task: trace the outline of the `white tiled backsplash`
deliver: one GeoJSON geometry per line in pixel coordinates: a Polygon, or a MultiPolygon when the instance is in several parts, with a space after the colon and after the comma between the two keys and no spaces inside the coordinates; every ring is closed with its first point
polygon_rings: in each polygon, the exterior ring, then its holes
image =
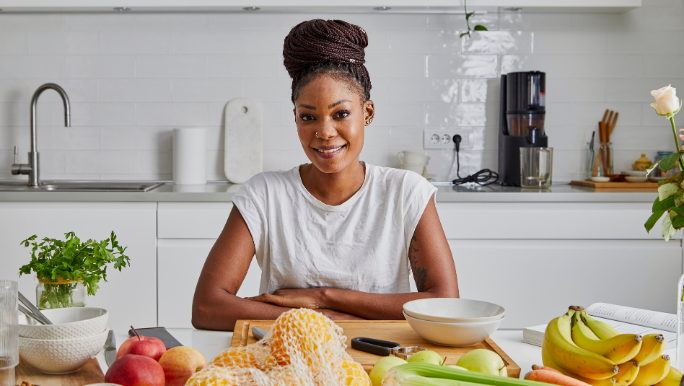
{"type": "MultiPolygon", "coordinates": [[[[497,167],[500,73],[538,69],[547,73],[547,130],[550,146],[554,147],[554,181],[565,181],[581,177],[582,150],[607,107],[621,114],[613,136],[616,171],[627,169],[643,152],[652,160],[658,149],[673,150],[672,137],[667,121],[653,112],[649,91],[672,83],[684,95],[684,0],[644,0],[641,8],[622,14],[533,14],[513,12],[477,14],[475,22],[486,25],[491,32],[475,33],[471,39],[458,39],[465,26],[463,15],[411,15],[145,14],[0,14],[0,179],[19,178],[9,174],[13,145],[20,146],[20,162],[25,162],[29,144],[29,104],[32,93],[41,83],[54,82],[65,88],[72,102],[72,128],[63,127],[62,102],[51,90],[42,94],[38,109],[38,141],[43,178],[94,179],[172,179],[172,127],[208,126],[207,153],[209,179],[224,180],[222,120],[225,103],[235,97],[259,98],[264,110],[264,166],[266,170],[288,169],[307,160],[297,138],[289,95],[290,81],[282,65],[282,42],[292,25],[311,18],[340,18],[359,25],[368,31],[367,63],[373,84],[371,95],[376,104],[376,119],[367,129],[362,159],[376,165],[399,166],[395,154],[401,150],[422,150],[424,128],[458,130],[466,137],[461,156],[462,174],[497,167]]],[[[430,151],[430,171],[444,179],[453,161],[453,151],[430,151]]]]}

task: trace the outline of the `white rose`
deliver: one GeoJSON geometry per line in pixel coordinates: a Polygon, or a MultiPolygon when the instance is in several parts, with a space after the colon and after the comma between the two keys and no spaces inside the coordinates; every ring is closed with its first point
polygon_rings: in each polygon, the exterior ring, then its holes
{"type": "Polygon", "coordinates": [[[651,105],[656,111],[659,115],[676,114],[681,106],[680,100],[676,97],[676,89],[668,85],[668,86],[655,90],[651,91],[651,95],[655,98],[656,102],[651,104],[651,105]]]}

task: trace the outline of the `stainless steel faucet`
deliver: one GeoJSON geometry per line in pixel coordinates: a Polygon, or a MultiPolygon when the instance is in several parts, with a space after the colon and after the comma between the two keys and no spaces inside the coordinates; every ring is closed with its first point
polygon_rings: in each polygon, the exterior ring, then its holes
{"type": "Polygon", "coordinates": [[[52,89],[59,93],[63,101],[65,116],[65,126],[70,128],[70,105],[68,97],[66,93],[59,85],[52,83],[46,83],[39,87],[33,95],[31,102],[30,122],[31,130],[31,150],[28,154],[28,164],[17,164],[17,146],[14,147],[14,162],[11,171],[13,175],[25,174],[29,176],[28,186],[37,188],[40,184],[39,161],[39,155],[37,149],[36,109],[38,99],[42,92],[48,89],[52,89]]]}

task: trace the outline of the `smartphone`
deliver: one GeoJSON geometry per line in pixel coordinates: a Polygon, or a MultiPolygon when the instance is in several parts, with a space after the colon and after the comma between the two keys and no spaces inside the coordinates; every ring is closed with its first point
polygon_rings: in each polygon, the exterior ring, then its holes
{"type": "MultiPolygon", "coordinates": [[[[151,328],[136,328],[135,331],[141,336],[158,338],[162,341],[167,349],[183,345],[169,333],[165,327],[155,327],[151,328]]],[[[135,335],[134,331],[131,328],[128,332],[129,337],[134,337],[135,335]]]]}

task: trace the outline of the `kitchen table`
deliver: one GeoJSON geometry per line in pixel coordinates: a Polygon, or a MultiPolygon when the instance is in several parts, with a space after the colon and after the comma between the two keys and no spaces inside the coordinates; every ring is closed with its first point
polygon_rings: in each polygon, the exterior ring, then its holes
{"type": "MultiPolygon", "coordinates": [[[[184,345],[192,347],[198,350],[210,361],[224,349],[230,346],[233,333],[190,329],[168,329],[171,334],[184,345]]],[[[522,342],[522,330],[498,330],[492,335],[492,339],[522,368],[521,377],[531,369],[532,364],[541,364],[541,348],[536,346],[530,345],[522,342]]],[[[127,330],[115,330],[117,348],[128,338],[127,334],[127,330]]],[[[103,351],[98,354],[97,358],[104,373],[108,368],[104,359],[104,353],[103,351]]]]}

